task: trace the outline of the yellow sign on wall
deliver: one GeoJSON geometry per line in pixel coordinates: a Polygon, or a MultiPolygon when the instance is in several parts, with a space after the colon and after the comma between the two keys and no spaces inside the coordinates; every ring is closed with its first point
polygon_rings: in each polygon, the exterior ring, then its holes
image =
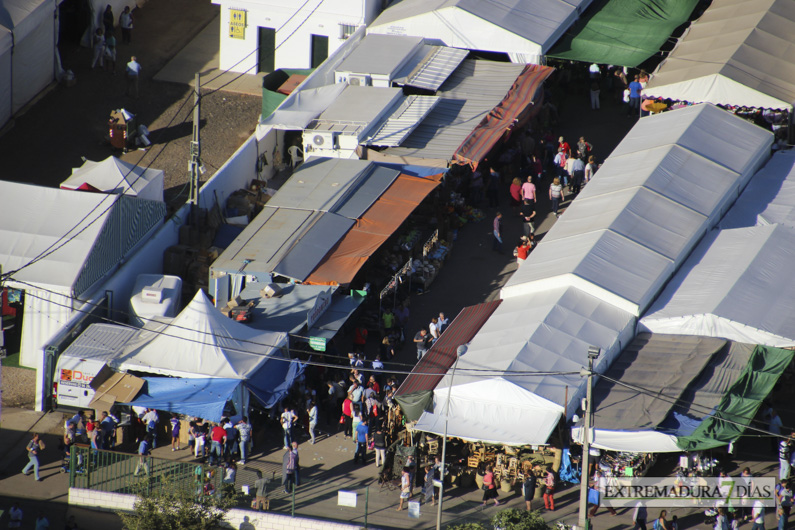
{"type": "Polygon", "coordinates": [[[230,9],[229,36],[236,39],[245,39],[246,17],[246,10],[230,9]]]}

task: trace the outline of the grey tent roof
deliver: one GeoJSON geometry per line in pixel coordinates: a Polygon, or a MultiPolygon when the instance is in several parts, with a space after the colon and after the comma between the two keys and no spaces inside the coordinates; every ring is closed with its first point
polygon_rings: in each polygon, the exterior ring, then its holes
{"type": "Polygon", "coordinates": [[[122,355],[125,347],[141,331],[136,328],[112,324],[100,323],[95,323],[90,325],[79,335],[74,340],[61,355],[84,359],[88,359],[106,362],[122,355]]]}
{"type": "Polygon", "coordinates": [[[338,215],[323,212],[309,229],[293,246],[290,250],[274,268],[272,272],[301,281],[305,280],[324,257],[355,223],[352,219],[338,215]]]}
{"type": "Polygon", "coordinates": [[[658,394],[676,399],[682,395],[686,389],[698,376],[716,353],[727,346],[727,341],[721,339],[686,336],[642,333],[616,358],[605,376],[620,381],[622,386],[602,378],[594,388],[594,422],[600,429],[617,430],[646,430],[653,429],[663,422],[673,405],[669,400],[659,399],[658,394]],[[645,393],[622,385],[628,385],[645,390],[645,393]]]}
{"type": "Polygon", "coordinates": [[[695,102],[770,108],[790,108],[795,100],[795,66],[791,59],[795,53],[792,36],[795,31],[795,3],[790,0],[714,0],[701,17],[691,25],[668,56],[658,67],[644,91],[648,95],[695,102]]]}
{"type": "Polygon", "coordinates": [[[343,72],[387,75],[394,74],[410,60],[423,41],[422,37],[416,37],[372,34],[364,37],[356,49],[336,68],[336,72],[343,72]]]}
{"type": "Polygon", "coordinates": [[[212,265],[212,270],[235,274],[267,275],[275,273],[301,281],[306,279],[329,251],[397,178],[401,172],[366,161],[318,158],[302,164],[291,177],[269,201],[260,213],[227,248],[212,265]]]}
{"type": "Polygon", "coordinates": [[[464,61],[439,89],[440,101],[435,107],[399,147],[394,147],[384,150],[385,154],[401,157],[412,157],[450,161],[456,151],[482,120],[508,93],[511,87],[526,65],[469,59],[464,61]]]}
{"type": "Polygon", "coordinates": [[[336,287],[294,284],[283,284],[281,293],[278,297],[268,298],[261,297],[260,292],[268,283],[253,282],[246,285],[240,294],[243,299],[255,303],[252,309],[253,319],[248,325],[254,328],[271,331],[279,331],[294,334],[300,333],[307,323],[307,312],[313,308],[318,295],[336,287]]]}
{"type": "Polygon", "coordinates": [[[401,84],[433,91],[437,91],[450,75],[457,69],[460,64],[469,54],[468,50],[443,46],[424,45],[420,53],[424,53],[422,60],[417,64],[411,62],[399,73],[394,81],[401,84]]]}

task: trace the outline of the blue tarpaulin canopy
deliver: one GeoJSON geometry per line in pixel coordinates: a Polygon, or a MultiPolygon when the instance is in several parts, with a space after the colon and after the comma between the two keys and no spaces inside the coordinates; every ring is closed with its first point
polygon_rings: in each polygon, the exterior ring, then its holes
{"type": "Polygon", "coordinates": [[[302,374],[305,366],[299,362],[286,360],[281,361],[274,358],[270,360],[264,368],[260,370],[246,382],[246,386],[265,408],[272,408],[286,395],[296,378],[302,374]]]}
{"type": "Polygon", "coordinates": [[[227,401],[231,400],[238,386],[244,382],[238,379],[216,378],[185,378],[163,377],[143,377],[146,383],[141,393],[131,402],[126,404],[198,417],[217,422],[221,419],[227,401]]]}

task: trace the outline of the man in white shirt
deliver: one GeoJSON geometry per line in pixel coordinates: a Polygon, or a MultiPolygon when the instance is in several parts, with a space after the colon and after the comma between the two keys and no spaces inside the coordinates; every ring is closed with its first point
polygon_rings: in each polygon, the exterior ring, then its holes
{"type": "Polygon", "coordinates": [[[132,55],[130,62],[127,63],[126,71],[127,75],[127,88],[126,95],[132,95],[131,92],[134,92],[134,96],[137,100],[138,96],[139,78],[140,76],[141,66],[136,57],[132,55]]]}
{"type": "Polygon", "coordinates": [[[377,355],[375,359],[375,360],[372,361],[372,369],[375,370],[383,370],[384,366],[381,360],[380,355],[377,355]]]}
{"type": "Polygon", "coordinates": [[[448,320],[443,312],[440,312],[439,315],[438,322],[437,326],[440,333],[441,333],[447,328],[448,324],[448,320]]]}
{"type": "Polygon", "coordinates": [[[285,406],[284,411],[281,415],[280,421],[284,431],[284,448],[289,450],[292,439],[292,432],[293,426],[297,419],[290,408],[286,407],[285,406]]]}
{"type": "Polygon", "coordinates": [[[246,416],[243,416],[238,422],[235,427],[239,433],[238,437],[239,443],[240,463],[245,465],[249,450],[249,445],[251,438],[253,429],[246,416]]]}

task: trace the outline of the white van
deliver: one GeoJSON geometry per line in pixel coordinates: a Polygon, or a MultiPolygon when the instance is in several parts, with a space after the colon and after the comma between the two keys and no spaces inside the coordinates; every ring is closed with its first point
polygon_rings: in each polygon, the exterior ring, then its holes
{"type": "Polygon", "coordinates": [[[140,330],[122,326],[102,323],[97,323],[89,326],[58,358],[53,383],[53,398],[54,408],[59,411],[74,411],[88,409],[95,393],[90,383],[96,378],[95,387],[114,373],[108,366],[109,362],[122,354],[126,345],[138,335],[140,330]]]}

